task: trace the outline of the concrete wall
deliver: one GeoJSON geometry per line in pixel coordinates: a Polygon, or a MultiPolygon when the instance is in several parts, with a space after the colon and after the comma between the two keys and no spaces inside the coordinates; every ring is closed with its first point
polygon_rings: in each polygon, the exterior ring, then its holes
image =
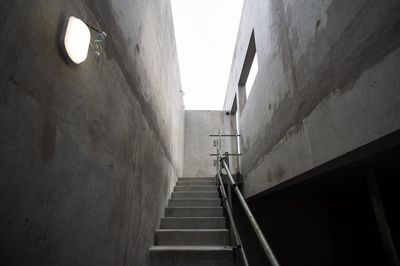
{"type": "Polygon", "coordinates": [[[0,265],[148,265],[148,247],[153,244],[154,234],[170,190],[178,176],[183,174],[183,140],[184,118],[182,97],[179,92],[181,86],[169,0],[135,1],[54,0],[32,1],[14,0],[0,3],[0,213],[0,265]],[[59,31],[65,15],[74,15],[103,30],[108,34],[105,44],[97,50],[93,41],[87,61],[78,66],[67,66],[59,50],[59,31]]]}
{"type": "MultiPolygon", "coordinates": [[[[230,134],[230,118],[223,111],[203,111],[185,110],[185,137],[184,144],[184,167],[183,176],[188,177],[198,177],[215,176],[216,172],[216,168],[213,164],[213,160],[217,157],[211,157],[209,154],[216,153],[216,149],[213,145],[213,138],[208,135],[213,134],[218,134],[218,130],[220,130],[221,134],[230,134]]],[[[223,148],[230,151],[230,143],[224,141],[223,148]]]]}
{"type": "Polygon", "coordinates": [[[395,131],[400,129],[400,81],[399,77],[400,61],[400,4],[398,0],[378,1],[359,0],[355,1],[338,0],[314,1],[271,0],[267,1],[245,1],[225,101],[225,110],[230,110],[235,96],[239,91],[238,85],[252,31],[254,31],[259,68],[252,90],[243,108],[239,105],[241,115],[239,119],[242,137],[243,166],[242,171],[245,176],[244,193],[249,197],[290,179],[395,131]]]}

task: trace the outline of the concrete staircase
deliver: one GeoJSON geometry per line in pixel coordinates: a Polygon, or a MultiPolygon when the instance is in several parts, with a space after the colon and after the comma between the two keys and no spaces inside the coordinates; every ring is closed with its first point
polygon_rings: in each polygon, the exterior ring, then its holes
{"type": "Polygon", "coordinates": [[[223,216],[223,210],[214,178],[204,177],[193,178],[185,177],[179,178],[169,201],[169,205],[165,210],[165,217],[162,218],[160,226],[156,233],[155,245],[150,249],[153,266],[226,266],[234,265],[232,249],[229,245],[230,241],[230,237],[229,232],[226,228],[226,222],[223,216]]]}

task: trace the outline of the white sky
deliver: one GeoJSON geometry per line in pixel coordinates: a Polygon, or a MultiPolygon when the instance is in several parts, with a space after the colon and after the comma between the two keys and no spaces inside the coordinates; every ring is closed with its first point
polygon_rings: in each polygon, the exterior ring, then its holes
{"type": "Polygon", "coordinates": [[[245,86],[246,88],[246,97],[247,99],[249,95],[254,83],[256,76],[258,72],[258,63],[257,54],[255,54],[250,70],[249,74],[247,78],[245,86]]]}
{"type": "Polygon", "coordinates": [[[243,0],[171,0],[178,54],[181,76],[182,86],[185,93],[184,97],[185,109],[192,110],[222,110],[228,81],[243,3],[243,0]]]}

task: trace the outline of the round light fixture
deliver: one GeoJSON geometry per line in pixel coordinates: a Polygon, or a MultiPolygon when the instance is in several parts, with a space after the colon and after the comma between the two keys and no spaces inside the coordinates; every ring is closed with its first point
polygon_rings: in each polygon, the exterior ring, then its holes
{"type": "Polygon", "coordinates": [[[67,20],[65,28],[65,32],[63,40],[63,47],[68,60],[75,64],[79,64],[85,61],[87,57],[90,43],[91,34],[89,29],[87,25],[81,20],[71,15],[67,20]]]}

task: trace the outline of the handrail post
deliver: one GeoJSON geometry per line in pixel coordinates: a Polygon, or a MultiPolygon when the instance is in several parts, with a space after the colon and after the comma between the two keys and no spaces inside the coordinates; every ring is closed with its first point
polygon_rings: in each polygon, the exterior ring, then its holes
{"type": "Polygon", "coordinates": [[[229,157],[229,153],[227,152],[224,153],[224,158],[227,164],[229,169],[230,169],[229,157]]]}
{"type": "MultiPolygon", "coordinates": [[[[227,189],[227,199],[229,203],[229,204],[233,210],[232,192],[232,189],[230,185],[229,184],[228,182],[227,189]]],[[[228,152],[225,152],[224,158],[223,156],[222,159],[225,163],[226,161],[228,165],[227,167],[229,168],[229,156],[228,152]]],[[[231,237],[233,237],[232,231],[231,233],[231,237]]]]}
{"type": "Polygon", "coordinates": [[[218,178],[220,182],[220,186],[219,186],[223,199],[223,205],[226,209],[228,215],[230,227],[234,237],[232,240],[232,247],[239,249],[242,255],[244,266],[249,266],[249,263],[243,246],[241,241],[240,236],[238,231],[233,217],[232,210],[229,204],[227,196],[220,173],[217,168],[217,178],[218,178]]]}
{"type": "Polygon", "coordinates": [[[237,132],[236,137],[236,147],[237,145],[236,150],[236,173],[238,177],[240,174],[240,168],[239,155],[241,151],[240,150],[240,146],[239,148],[240,142],[240,138],[238,133],[240,132],[237,132]]]}
{"type": "MultiPolygon", "coordinates": [[[[221,149],[221,133],[219,129],[218,132],[218,137],[216,145],[217,162],[217,178],[218,180],[218,175],[221,171],[220,156],[218,151],[221,149]]],[[[220,182],[220,180],[217,181],[220,182]]],[[[222,184],[223,186],[223,183],[222,184]]]]}

